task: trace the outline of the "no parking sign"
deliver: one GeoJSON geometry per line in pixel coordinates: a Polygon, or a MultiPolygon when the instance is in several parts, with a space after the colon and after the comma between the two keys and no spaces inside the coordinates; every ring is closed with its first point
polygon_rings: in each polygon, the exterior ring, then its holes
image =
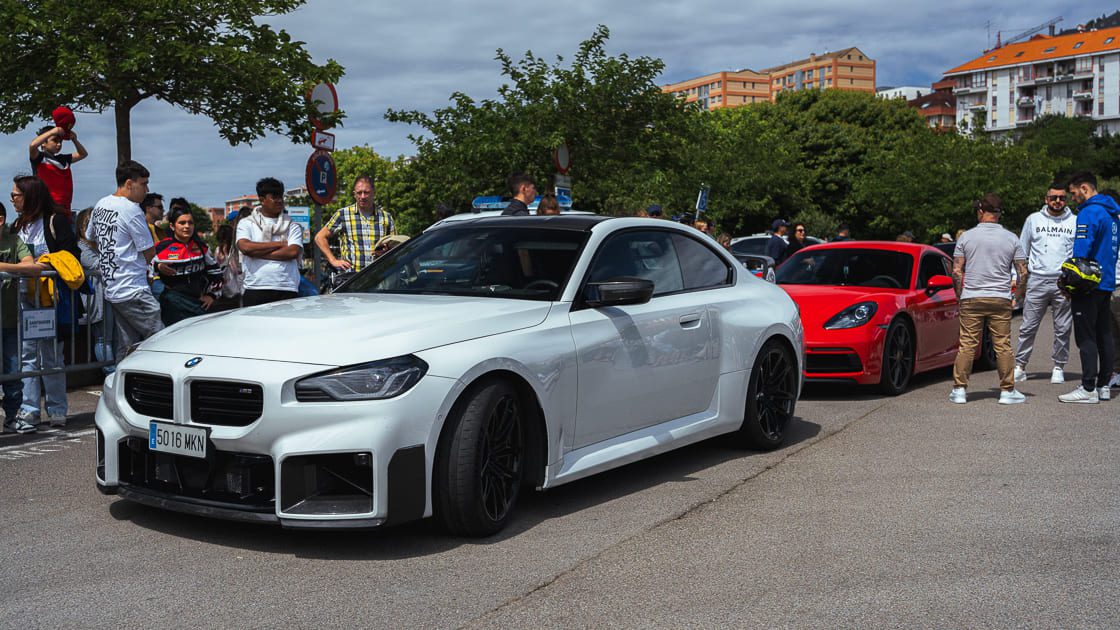
{"type": "Polygon", "coordinates": [[[329,152],[322,150],[316,150],[309,158],[306,169],[306,184],[309,195],[314,202],[321,205],[327,205],[334,200],[337,189],[337,181],[335,165],[329,152]]]}

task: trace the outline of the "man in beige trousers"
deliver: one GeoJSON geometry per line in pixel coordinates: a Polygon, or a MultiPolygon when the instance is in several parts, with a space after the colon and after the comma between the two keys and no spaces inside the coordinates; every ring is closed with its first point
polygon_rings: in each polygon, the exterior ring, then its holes
{"type": "Polygon", "coordinates": [[[1027,285],[1028,272],[1025,255],[1018,236],[1002,227],[999,222],[1002,214],[1002,200],[992,192],[974,203],[978,225],[964,233],[957,242],[954,253],[953,279],[959,302],[960,342],[953,372],[954,387],[949,397],[950,402],[960,404],[967,403],[967,387],[975,355],[980,348],[984,329],[988,329],[996,353],[1001,392],[998,402],[1002,404],[1016,404],[1024,402],[1025,398],[1014,386],[1014,357],[1011,343],[1012,295],[1012,269],[1017,270],[1020,295],[1027,285]]]}

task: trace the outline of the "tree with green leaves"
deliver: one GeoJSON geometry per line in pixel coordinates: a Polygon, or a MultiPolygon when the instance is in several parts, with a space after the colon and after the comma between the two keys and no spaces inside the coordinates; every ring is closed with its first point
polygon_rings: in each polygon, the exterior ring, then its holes
{"type": "Polygon", "coordinates": [[[317,66],[301,41],[294,41],[285,30],[275,30],[258,18],[286,14],[303,5],[305,0],[117,0],[110,4],[97,0],[4,0],[0,2],[0,59],[4,59],[5,75],[0,85],[0,131],[12,134],[37,119],[48,118],[54,107],[65,104],[80,112],[114,111],[118,160],[131,159],[131,110],[139,103],[151,97],[213,120],[222,138],[234,145],[253,141],[271,130],[301,142],[310,136],[308,117],[316,110],[305,100],[308,87],[322,81],[337,81],[344,69],[333,60],[317,66]]]}
{"type": "Polygon", "coordinates": [[[662,91],[655,82],[664,65],[658,58],[607,55],[608,28],[600,25],[589,39],[581,43],[570,63],[559,57],[553,65],[529,52],[518,62],[501,50],[496,55],[506,82],[498,91],[498,98],[477,101],[458,91],[451,96],[451,104],[432,113],[390,110],[387,119],[419,126],[424,133],[410,136],[417,147],[416,161],[410,168],[422,184],[413,192],[423,212],[431,213],[440,200],[459,210],[466,210],[474,196],[503,194],[508,174],[523,171],[535,178],[541,191],[551,187],[553,149],[566,141],[571,150],[573,194],[577,208],[612,214],[631,212],[653,202],[662,202],[676,190],[691,189],[695,196],[694,182],[683,186],[684,161],[695,108],[662,91]]]}

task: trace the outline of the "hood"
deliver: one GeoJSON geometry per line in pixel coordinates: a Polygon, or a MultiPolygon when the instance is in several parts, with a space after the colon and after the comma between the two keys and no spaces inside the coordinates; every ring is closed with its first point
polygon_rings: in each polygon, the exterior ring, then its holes
{"type": "MultiPolygon", "coordinates": [[[[886,301],[894,301],[900,294],[895,292],[878,291],[864,287],[783,284],[778,286],[787,292],[798,306],[803,324],[807,330],[819,330],[832,318],[846,308],[861,302],[874,302],[881,305],[886,301]]],[[[880,309],[875,317],[876,321],[884,310],[880,309]]]]}
{"type": "Polygon", "coordinates": [[[551,302],[476,297],[384,294],[335,294],[279,302],[186,320],[157,334],[143,343],[141,350],[342,366],[398,356],[436,347],[534,326],[542,322],[551,308],[551,302]]]}
{"type": "Polygon", "coordinates": [[[1107,195],[1098,193],[1078,206],[1078,212],[1089,210],[1091,206],[1097,206],[1115,218],[1120,214],[1120,207],[1114,199],[1107,195]]]}
{"type": "Polygon", "coordinates": [[[1065,220],[1072,216],[1072,210],[1067,206],[1065,207],[1063,212],[1061,215],[1055,216],[1051,215],[1048,211],[1048,206],[1044,205],[1039,211],[1039,214],[1045,219],[1054,222],[1060,222],[1065,220]]]}

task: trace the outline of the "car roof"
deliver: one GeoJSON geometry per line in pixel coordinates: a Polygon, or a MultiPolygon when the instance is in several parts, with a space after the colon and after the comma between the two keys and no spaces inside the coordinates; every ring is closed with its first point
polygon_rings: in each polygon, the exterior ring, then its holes
{"type": "Polygon", "coordinates": [[[499,210],[494,212],[466,213],[452,216],[432,226],[428,229],[439,227],[544,227],[554,229],[562,229],[588,231],[598,223],[615,218],[576,211],[557,215],[539,216],[534,215],[526,216],[503,216],[499,210]]]}
{"type": "Polygon", "coordinates": [[[917,255],[929,251],[945,255],[942,251],[931,245],[896,241],[880,241],[868,240],[862,241],[851,240],[822,243],[808,246],[802,249],[811,249],[875,249],[887,251],[892,251],[917,255]]]}

